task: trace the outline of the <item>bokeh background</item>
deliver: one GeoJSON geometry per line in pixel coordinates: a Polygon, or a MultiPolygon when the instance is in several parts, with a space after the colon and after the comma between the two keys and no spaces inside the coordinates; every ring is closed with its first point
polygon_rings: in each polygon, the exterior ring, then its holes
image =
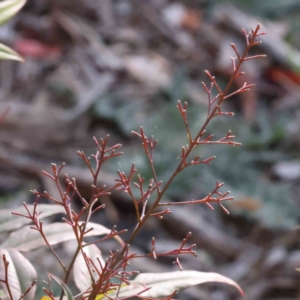
{"type": "MultiPolygon", "coordinates": [[[[96,151],[92,136],[99,138],[111,134],[111,144],[122,143],[124,155],[106,164],[100,180],[111,182],[116,176],[117,170],[128,171],[134,160],[140,174],[147,178],[152,176],[139,140],[130,133],[142,125],[148,135],[152,134],[160,141],[155,156],[155,162],[160,180],[166,180],[174,171],[181,148],[187,141],[184,125],[176,106],[178,99],[189,102],[189,122],[194,133],[207,118],[207,97],[201,86],[202,81],[209,83],[203,71],[208,70],[217,77],[220,86],[225,86],[231,74],[231,58],[234,54],[228,43],[234,42],[238,49],[243,49],[244,39],[240,29],[254,28],[258,22],[268,34],[262,37],[263,42],[253,53],[266,53],[268,58],[249,62],[244,66],[245,76],[234,84],[238,87],[245,82],[257,84],[251,92],[235,96],[225,103],[226,110],[235,112],[235,118],[217,118],[207,130],[222,138],[230,128],[244,147],[216,146],[198,149],[202,157],[218,156],[211,166],[200,166],[187,170],[177,178],[166,194],[165,200],[178,201],[201,198],[213,189],[216,180],[223,182],[236,200],[225,204],[231,213],[228,217],[217,205],[214,212],[203,206],[175,207],[163,221],[151,220],[132,246],[135,251],[146,254],[151,248],[151,237],[155,235],[160,251],[166,251],[177,247],[188,231],[193,231],[191,243],[196,243],[198,257],[182,257],[182,264],[185,269],[218,272],[235,280],[243,287],[248,300],[291,300],[300,298],[300,273],[295,270],[300,264],[300,243],[298,226],[300,214],[299,184],[300,180],[300,34],[300,0],[235,1],[107,0],[30,0],[16,17],[0,28],[0,40],[18,52],[26,59],[25,63],[2,61],[0,65],[0,111],[10,110],[0,129],[0,194],[1,208],[14,208],[34,199],[28,190],[35,189],[56,193],[53,183],[41,174],[41,170],[51,170],[50,163],[66,162],[65,172],[76,179],[83,194],[88,196],[91,179],[88,171],[76,153],[79,149],[90,155],[96,151]]],[[[100,201],[107,205],[106,211],[100,212],[94,220],[106,226],[118,225],[119,229],[133,229],[136,222],[133,207],[123,194],[118,193],[100,201]]],[[[218,284],[206,284],[181,292],[177,298],[214,300],[241,299],[233,288],[218,284]]],[[[159,272],[175,270],[172,259],[146,260],[133,262],[133,267],[144,272],[159,272]]],[[[59,275],[51,255],[46,255],[44,248],[27,255],[41,274],[48,270],[59,275]]],[[[62,256],[70,256],[74,248],[69,244],[55,247],[62,256]]],[[[99,245],[105,255],[113,244],[99,245]]],[[[74,205],[80,206],[78,199],[74,199],[74,205]]]]}

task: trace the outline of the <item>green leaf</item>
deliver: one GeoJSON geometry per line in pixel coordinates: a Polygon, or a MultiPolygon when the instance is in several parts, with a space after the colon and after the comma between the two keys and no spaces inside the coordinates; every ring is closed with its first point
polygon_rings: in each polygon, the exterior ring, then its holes
{"type": "MultiPolygon", "coordinates": [[[[71,291],[69,288],[62,280],[55,276],[51,274],[48,275],[52,278],[63,288],[64,292],[67,297],[66,299],[71,300],[73,300],[74,299],[71,291]]],[[[64,298],[65,300],[65,297],[64,298]]]]}
{"type": "MultiPolygon", "coordinates": [[[[81,252],[80,252],[77,257],[75,261],[73,269],[73,273],[74,281],[76,285],[80,292],[84,292],[91,287],[92,283],[90,273],[87,267],[86,262],[81,252]]],[[[95,269],[94,265],[97,267],[97,270],[101,270],[101,266],[99,264],[99,260],[103,267],[105,263],[102,256],[100,249],[96,245],[92,244],[91,245],[84,247],[83,250],[86,255],[93,263],[93,264],[89,263],[89,267],[92,273],[95,282],[99,279],[99,275],[95,269]]]]}
{"type": "Polygon", "coordinates": [[[5,45],[0,43],[0,59],[11,60],[23,61],[21,62],[25,61],[24,60],[20,55],[10,48],[5,45]]]}
{"type": "MultiPolygon", "coordinates": [[[[38,231],[30,228],[32,226],[26,226],[12,233],[11,233],[7,239],[0,247],[5,248],[12,247],[19,250],[24,252],[35,249],[46,245],[44,240],[38,231]]],[[[43,227],[43,231],[50,245],[55,245],[59,243],[71,240],[76,239],[75,235],[72,228],[69,224],[58,222],[60,223],[44,224],[43,227]]],[[[96,236],[110,234],[111,230],[99,224],[88,222],[87,230],[92,227],[92,230],[85,234],[85,236],[96,236]]]]}
{"type": "Polygon", "coordinates": [[[26,0],[5,0],[7,1],[0,2],[0,25],[4,24],[6,22],[11,18],[23,7],[26,2],[26,0]]]}
{"type": "Polygon", "coordinates": [[[15,60],[23,62],[24,60],[20,55],[10,48],[5,45],[0,43],[0,59],[5,60],[15,60]]]}
{"type": "MultiPolygon", "coordinates": [[[[134,280],[130,281],[130,285],[122,287],[118,295],[120,298],[124,297],[128,297],[136,295],[141,292],[147,288],[151,288],[140,295],[147,298],[165,297],[171,295],[175,291],[184,289],[188,287],[208,282],[216,282],[225,283],[233,286],[238,289],[241,295],[244,295],[243,291],[237,283],[230,279],[226,277],[216,273],[209,273],[194,271],[176,271],[178,272],[158,273],[149,273],[139,274],[134,280]]],[[[112,298],[117,295],[117,291],[115,291],[108,295],[112,298]]],[[[100,294],[99,299],[107,300],[109,298],[101,296],[100,294]]]]}
{"type": "MultiPolygon", "coordinates": [[[[14,299],[19,299],[21,294],[23,294],[32,284],[37,278],[36,272],[34,268],[31,264],[20,252],[15,249],[8,248],[10,249],[0,249],[1,258],[0,261],[0,274],[5,274],[4,268],[4,264],[1,256],[5,253],[6,259],[9,263],[8,268],[8,279],[10,286],[11,291],[14,299]]],[[[36,286],[33,286],[28,294],[27,293],[23,300],[30,300],[34,299],[36,288],[36,286]]],[[[6,287],[1,282],[1,290],[7,294],[6,287]]]]}
{"type": "MultiPolygon", "coordinates": [[[[0,232],[5,232],[15,230],[27,224],[31,223],[30,219],[24,217],[18,216],[12,214],[12,211],[20,214],[24,214],[27,215],[27,212],[24,206],[17,207],[19,208],[8,210],[0,210],[0,232]]],[[[65,209],[62,206],[49,204],[39,204],[37,210],[42,213],[39,217],[40,219],[45,218],[52,215],[61,213],[65,213],[65,209]]],[[[33,212],[34,206],[35,205],[27,205],[28,208],[30,212],[33,212]]]]}

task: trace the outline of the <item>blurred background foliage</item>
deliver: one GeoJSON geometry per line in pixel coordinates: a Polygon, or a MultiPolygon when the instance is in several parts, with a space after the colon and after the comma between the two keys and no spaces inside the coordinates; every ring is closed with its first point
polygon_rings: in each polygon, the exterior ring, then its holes
{"type": "MultiPolygon", "coordinates": [[[[197,0],[179,1],[162,1],[106,0],[101,2],[85,0],[34,1],[29,2],[16,19],[0,29],[0,38],[26,58],[26,64],[6,62],[0,64],[1,110],[10,105],[10,114],[2,125],[0,139],[0,191],[3,207],[15,207],[25,200],[30,201],[27,190],[32,187],[51,191],[53,187],[41,174],[40,169],[50,170],[50,163],[67,162],[66,172],[78,175],[78,183],[84,191],[88,190],[90,179],[75,151],[81,149],[89,155],[94,152],[92,136],[103,137],[109,132],[112,144],[122,142],[125,154],[105,166],[103,181],[116,177],[116,169],[128,172],[134,160],[139,173],[147,179],[151,178],[150,169],[139,140],[130,133],[143,126],[147,135],[153,135],[159,142],[154,156],[159,179],[166,181],[175,169],[182,146],[187,142],[187,136],[176,104],[178,100],[189,102],[188,115],[192,133],[196,134],[207,117],[207,98],[201,87],[201,81],[208,82],[203,73],[204,68],[210,70],[216,77],[220,86],[225,87],[231,72],[229,42],[235,42],[239,50],[244,44],[241,28],[249,29],[259,22],[268,35],[262,37],[263,44],[256,49],[256,53],[267,53],[268,58],[247,64],[244,69],[248,75],[234,85],[239,87],[244,81],[256,83],[256,87],[251,93],[234,97],[226,102],[224,110],[236,112],[234,118],[222,117],[213,120],[207,131],[222,139],[230,129],[242,147],[220,146],[202,146],[197,152],[202,158],[217,157],[210,165],[191,167],[178,176],[168,191],[165,200],[179,201],[202,198],[213,189],[216,180],[225,183],[224,190],[230,190],[235,200],[224,204],[232,214],[227,216],[215,206],[216,211],[212,212],[203,206],[191,207],[187,210],[182,209],[180,222],[175,216],[166,217],[163,230],[159,221],[151,223],[135,246],[141,251],[147,249],[154,228],[158,241],[172,243],[186,236],[181,231],[194,225],[195,240],[204,254],[197,262],[202,270],[214,270],[240,281],[250,299],[299,299],[299,277],[294,269],[300,265],[300,248],[299,233],[295,229],[300,219],[300,151],[300,81],[299,22],[300,2],[296,0],[238,1],[197,0]],[[258,287],[258,277],[266,284],[258,287]]],[[[107,226],[117,223],[121,228],[135,226],[134,213],[124,195],[117,194],[108,199],[112,212],[101,213],[97,220],[107,226]]],[[[236,295],[211,288],[207,293],[201,294],[199,289],[185,294],[186,299],[235,299],[236,295]]],[[[195,266],[187,258],[186,267],[195,266]]],[[[151,261],[149,268],[155,268],[151,261]]]]}

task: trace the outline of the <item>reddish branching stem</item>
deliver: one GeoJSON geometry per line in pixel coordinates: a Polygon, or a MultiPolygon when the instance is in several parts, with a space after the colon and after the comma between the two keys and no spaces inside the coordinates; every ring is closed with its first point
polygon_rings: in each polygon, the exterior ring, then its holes
{"type": "Polygon", "coordinates": [[[229,214],[229,212],[224,206],[221,202],[235,199],[231,196],[227,196],[230,194],[230,191],[223,193],[218,190],[225,184],[223,183],[219,183],[217,180],[215,187],[212,192],[202,199],[196,200],[191,200],[179,202],[175,202],[161,203],[157,206],[167,206],[184,205],[197,204],[201,204],[206,203],[204,204],[208,205],[211,210],[215,210],[214,209],[210,203],[218,203],[223,210],[226,214],[229,214]]]}
{"type": "Polygon", "coordinates": [[[34,204],[33,212],[30,212],[26,203],[22,203],[27,213],[27,215],[22,214],[14,212],[12,212],[12,214],[30,219],[32,221],[33,225],[32,227],[31,225],[31,229],[38,231],[42,237],[48,247],[56,258],[59,263],[65,272],[66,268],[53,248],[49,242],[43,230],[43,223],[44,222],[40,221],[39,215],[40,216],[42,212],[38,212],[37,209],[38,204],[40,197],[41,196],[37,195],[36,200],[34,204]]]}
{"type": "Polygon", "coordinates": [[[22,295],[21,294],[19,300],[23,299],[30,291],[36,284],[37,282],[37,280],[34,280],[32,283],[22,295]]]}
{"type": "Polygon", "coordinates": [[[13,300],[12,292],[10,288],[9,277],[9,270],[8,272],[9,265],[9,261],[7,261],[6,256],[4,253],[1,258],[3,262],[4,266],[4,279],[0,279],[0,282],[4,283],[7,290],[8,295],[10,300],[13,300]]]}
{"type": "MultiPolygon", "coordinates": [[[[242,64],[247,60],[265,57],[264,55],[248,56],[249,49],[260,42],[255,39],[264,33],[260,32],[260,25],[257,25],[256,29],[247,34],[245,30],[242,30],[246,40],[246,47],[243,53],[239,54],[238,50],[234,44],[231,45],[237,57],[232,59],[233,73],[227,85],[223,91],[216,80],[208,71],[205,72],[211,83],[209,88],[203,83],[203,87],[208,96],[208,113],[207,118],[197,135],[193,138],[190,131],[187,119],[187,104],[182,105],[179,101],[178,108],[186,128],[189,144],[186,146],[182,147],[181,159],[176,169],[169,179],[162,188],[159,188],[157,196],[148,209],[142,219],[140,217],[136,227],[128,240],[128,244],[132,242],[146,220],[151,216],[155,215],[154,209],[165,204],[161,202],[162,197],[177,175],[187,166],[195,164],[209,164],[215,157],[213,156],[203,160],[197,155],[190,163],[187,160],[193,149],[201,144],[221,144],[238,146],[240,144],[231,140],[234,138],[230,131],[223,139],[213,141],[211,136],[203,139],[207,126],[213,118],[220,116],[233,116],[233,112],[223,112],[221,109],[222,102],[234,95],[248,91],[254,85],[245,84],[240,88],[229,95],[228,92],[232,85],[235,79],[243,74],[240,70],[242,64]],[[214,87],[217,91],[217,96],[213,97],[212,92],[214,87]]],[[[229,192],[222,193],[218,190],[222,185],[217,182],[215,189],[203,199],[184,202],[179,204],[187,204],[206,203],[212,210],[211,202],[217,202],[226,213],[230,212],[223,206],[221,202],[233,199],[232,197],[228,197],[229,192]]],[[[144,133],[142,128],[139,133],[134,132],[138,137],[142,139],[142,143],[147,157],[153,170],[155,171],[153,163],[153,153],[149,151],[149,144],[152,151],[151,143],[144,133]]],[[[119,262],[123,260],[126,250],[125,246],[121,251],[112,264],[112,268],[116,266],[119,262]]],[[[88,300],[93,300],[97,293],[97,290],[93,289],[88,300]]],[[[154,176],[154,181],[158,183],[155,172],[153,172],[154,176]]],[[[131,185],[127,181],[127,186],[131,185]]],[[[174,205],[168,203],[165,205],[174,205]]]]}
{"type": "MultiPolygon", "coordinates": [[[[73,266],[77,256],[80,251],[83,253],[83,237],[92,230],[86,227],[91,216],[94,213],[100,209],[104,208],[104,205],[94,208],[97,201],[101,197],[110,195],[111,191],[117,189],[121,183],[117,183],[109,187],[104,186],[98,187],[97,184],[98,179],[103,163],[115,157],[122,155],[122,153],[117,151],[121,146],[120,143],[111,147],[108,146],[109,136],[104,139],[100,139],[99,142],[95,137],[94,139],[97,149],[97,153],[91,156],[94,160],[94,166],[92,165],[90,157],[87,157],[82,151],[78,151],[78,154],[83,160],[90,170],[93,180],[91,188],[92,193],[89,201],[83,198],[77,187],[75,178],[70,179],[67,173],[65,176],[65,184],[63,185],[60,179],[64,164],[59,167],[52,163],[52,172],[51,174],[43,170],[43,174],[53,180],[59,193],[59,199],[50,195],[46,190],[42,193],[35,190],[31,191],[37,196],[33,211],[31,213],[25,203],[24,206],[27,213],[26,215],[16,213],[14,214],[27,218],[31,220],[33,224],[32,229],[39,231],[46,244],[52,252],[61,266],[65,273],[64,283],[67,283],[73,266]],[[43,229],[43,224],[39,218],[41,212],[37,212],[37,205],[40,197],[44,197],[55,204],[63,206],[67,216],[67,217],[62,220],[71,226],[75,235],[78,245],[76,250],[68,267],[65,267],[57,254],[47,239],[43,229]],[[73,211],[71,205],[75,195],[79,198],[82,203],[83,207],[78,214],[73,211]],[[67,187],[64,189],[64,185],[67,187]]],[[[127,231],[126,230],[116,231],[114,227],[110,233],[103,238],[96,241],[94,243],[103,241],[117,236],[127,231]]],[[[60,299],[64,296],[62,291],[60,299]]],[[[50,296],[51,292],[46,293],[50,296]]]]}
{"type": "Polygon", "coordinates": [[[181,244],[179,248],[169,251],[161,253],[157,253],[156,250],[155,239],[153,236],[152,241],[152,248],[150,253],[142,255],[136,255],[135,258],[148,257],[152,257],[157,260],[157,257],[170,256],[175,256],[176,258],[174,262],[176,264],[177,264],[180,270],[184,270],[183,269],[180,263],[179,256],[182,255],[190,255],[197,256],[195,251],[191,250],[197,246],[194,244],[190,246],[185,247],[185,245],[188,241],[190,237],[192,234],[190,231],[184,239],[183,239],[181,244]]]}
{"type": "MultiPolygon", "coordinates": [[[[186,130],[188,141],[187,145],[182,147],[178,165],[173,173],[164,185],[158,178],[154,162],[154,153],[157,143],[153,136],[147,137],[143,128],[133,133],[141,139],[142,145],[151,169],[152,177],[147,183],[141,175],[136,174],[135,164],[133,163],[128,175],[124,172],[118,171],[118,178],[112,186],[108,187],[104,185],[99,187],[97,183],[104,162],[123,154],[119,151],[121,145],[108,146],[109,136],[103,139],[93,138],[98,152],[88,157],[82,150],[77,152],[90,171],[92,179],[90,199],[85,199],[78,190],[75,178],[71,178],[66,174],[64,175],[65,181],[61,182],[61,174],[64,164],[59,167],[52,163],[52,174],[43,171],[44,175],[54,181],[59,195],[55,198],[47,192],[40,193],[35,190],[32,192],[37,196],[32,213],[24,203],[26,214],[14,214],[30,219],[33,224],[32,229],[39,231],[44,240],[65,272],[63,280],[67,285],[71,270],[80,251],[82,253],[92,279],[91,288],[84,292],[84,299],[94,300],[98,294],[102,294],[111,300],[110,291],[115,290],[118,298],[123,284],[129,284],[129,277],[138,272],[126,270],[130,260],[141,257],[175,256],[175,263],[182,270],[179,258],[182,255],[197,255],[193,249],[195,245],[190,246],[186,245],[191,235],[189,232],[183,240],[180,247],[174,250],[162,253],[156,253],[155,239],[152,240],[152,249],[150,253],[143,255],[129,254],[129,246],[149,217],[163,218],[164,215],[172,213],[169,208],[159,211],[155,210],[161,207],[177,205],[200,204],[206,204],[213,210],[212,203],[218,203],[225,212],[229,213],[222,203],[233,199],[228,192],[221,192],[222,183],[217,182],[213,190],[207,196],[202,199],[165,203],[161,201],[166,191],[179,173],[189,166],[203,164],[209,165],[215,159],[215,155],[204,159],[197,155],[191,158],[191,153],[197,146],[214,144],[234,146],[240,146],[230,131],[223,137],[219,139],[214,139],[214,134],[206,135],[206,130],[211,120],[220,116],[234,116],[233,112],[223,111],[221,107],[223,102],[233,96],[246,92],[253,87],[253,84],[245,84],[233,92],[229,93],[231,87],[236,78],[244,74],[240,70],[243,63],[249,60],[265,57],[264,55],[248,55],[250,48],[261,43],[255,39],[263,34],[259,25],[249,33],[243,30],[246,42],[246,47],[243,53],[239,53],[235,44],[230,44],[236,56],[231,58],[232,66],[232,74],[226,87],[222,90],[215,77],[208,71],[204,71],[210,84],[201,83],[208,99],[207,119],[194,137],[191,133],[187,116],[188,105],[179,101],[177,106],[186,130]],[[98,258],[98,263],[93,262],[84,252],[84,247],[116,237],[126,230],[117,231],[115,227],[104,237],[91,243],[83,244],[83,238],[93,229],[86,227],[91,217],[97,210],[104,209],[104,204],[94,208],[99,198],[110,195],[113,190],[121,190],[129,195],[134,205],[137,218],[137,225],[120,251],[112,251],[104,264],[98,258]],[[65,267],[45,236],[43,229],[43,224],[40,220],[40,214],[37,210],[37,205],[40,197],[44,197],[55,204],[63,207],[67,215],[64,221],[72,227],[77,241],[77,247],[68,267],[65,267]],[[83,206],[78,214],[72,208],[72,201],[75,196],[79,198],[83,206]],[[135,195],[134,189],[138,190],[139,197],[135,195]],[[92,277],[97,272],[97,280],[92,277]],[[115,279],[119,279],[119,283],[114,283],[115,279]]],[[[146,287],[142,292],[121,299],[136,297],[147,299],[141,295],[150,288],[146,287]]],[[[49,288],[44,291],[53,300],[49,277],[49,288]]],[[[177,291],[162,299],[171,300],[177,291]]],[[[7,273],[8,263],[4,255],[2,259],[6,268],[7,273]]],[[[0,281],[8,285],[7,274],[0,281]]],[[[60,300],[62,300],[65,292],[61,291],[60,300]]],[[[10,296],[9,287],[7,287],[10,296]]]]}
{"type": "Polygon", "coordinates": [[[143,184],[145,179],[138,174],[137,175],[137,181],[133,181],[133,175],[136,173],[135,164],[133,163],[128,176],[124,172],[118,171],[119,179],[115,179],[118,185],[116,188],[125,192],[130,196],[133,202],[136,211],[137,219],[139,222],[143,219],[148,201],[150,197],[162,184],[162,182],[158,182],[153,179],[150,179],[146,191],[143,184]],[[140,195],[139,199],[135,197],[131,186],[131,183],[139,190],[140,195]],[[140,213],[140,204],[142,206],[142,210],[140,213]]]}
{"type": "MultiPolygon", "coordinates": [[[[9,262],[7,259],[5,254],[3,254],[0,259],[3,261],[4,267],[4,279],[0,279],[0,283],[1,281],[5,286],[10,300],[13,300],[12,290],[11,289],[9,279],[9,262]]],[[[34,280],[31,284],[25,291],[24,293],[19,296],[18,300],[22,300],[30,291],[36,284],[38,280],[34,280]]]]}

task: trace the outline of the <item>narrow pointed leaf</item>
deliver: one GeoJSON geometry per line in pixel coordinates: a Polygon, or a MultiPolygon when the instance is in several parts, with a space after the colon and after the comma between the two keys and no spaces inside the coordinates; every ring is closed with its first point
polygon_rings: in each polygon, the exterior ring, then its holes
{"type": "MultiPolygon", "coordinates": [[[[194,271],[176,271],[178,272],[158,273],[149,273],[139,274],[134,280],[130,281],[130,285],[121,288],[120,292],[118,296],[121,297],[127,297],[135,295],[143,291],[146,287],[151,288],[140,295],[148,298],[165,297],[170,295],[176,290],[181,290],[186,288],[192,286],[208,282],[216,282],[225,283],[234,286],[239,291],[241,295],[244,295],[243,291],[237,283],[230,279],[226,277],[216,273],[209,273],[194,271]]],[[[109,295],[112,298],[117,294],[115,292],[109,295]]],[[[104,297],[100,299],[106,300],[108,298],[104,297]]]]}
{"type": "MultiPolygon", "coordinates": [[[[80,252],[77,257],[73,267],[73,273],[74,281],[76,285],[80,292],[84,292],[91,287],[92,283],[91,276],[92,273],[95,282],[100,278],[92,263],[89,263],[89,267],[91,271],[91,274],[87,267],[86,262],[81,252],[80,252]]],[[[98,271],[101,271],[101,267],[99,264],[99,260],[103,267],[105,262],[104,261],[100,249],[96,245],[92,244],[83,248],[84,253],[86,254],[88,258],[92,260],[98,271]]]]}
{"type": "MultiPolygon", "coordinates": [[[[7,239],[0,247],[5,248],[12,247],[21,251],[27,251],[35,249],[46,245],[44,240],[38,231],[30,228],[30,226],[26,226],[16,231],[11,233],[7,239]]],[[[49,243],[53,245],[63,242],[75,239],[76,238],[72,228],[68,223],[60,223],[44,224],[43,227],[43,231],[49,243]]],[[[94,236],[105,235],[111,232],[111,230],[99,224],[89,222],[87,228],[94,228],[90,231],[84,236],[94,236]]]]}
{"type": "MultiPolygon", "coordinates": [[[[73,300],[74,299],[71,291],[67,285],[59,278],[51,274],[48,275],[55,280],[63,289],[66,296],[66,299],[71,300],[73,300]]],[[[65,300],[65,297],[64,298],[65,300]]]]}
{"type": "MultiPolygon", "coordinates": [[[[19,252],[17,250],[9,248],[9,249],[0,249],[1,257],[4,253],[8,262],[9,260],[8,273],[8,278],[10,286],[11,291],[14,299],[19,299],[21,294],[23,294],[32,284],[37,278],[37,275],[35,270],[31,263],[19,252]]],[[[26,300],[30,300],[34,299],[36,288],[37,287],[33,286],[30,291],[23,299],[26,300]]],[[[0,265],[0,274],[4,274],[4,264],[1,258],[0,265]]],[[[6,288],[2,286],[2,290],[6,292],[6,288]]]]}
{"type": "MultiPolygon", "coordinates": [[[[23,226],[24,225],[31,223],[31,220],[24,217],[13,215],[12,212],[13,211],[17,213],[28,215],[24,206],[22,206],[18,207],[18,208],[10,210],[0,210],[0,232],[5,232],[15,230],[23,226]]],[[[40,219],[42,219],[52,215],[61,213],[65,213],[65,209],[62,206],[49,204],[42,204],[38,205],[38,212],[42,212],[41,216],[40,214],[40,219]]],[[[31,213],[35,207],[32,205],[27,205],[28,208],[31,213]]]]}
{"type": "Polygon", "coordinates": [[[23,62],[24,60],[20,55],[10,48],[5,45],[0,43],[0,59],[3,60],[14,60],[21,61],[23,62]]]}
{"type": "Polygon", "coordinates": [[[1,25],[6,22],[11,18],[23,7],[26,2],[26,0],[8,0],[0,2],[0,25],[1,25]]]}

